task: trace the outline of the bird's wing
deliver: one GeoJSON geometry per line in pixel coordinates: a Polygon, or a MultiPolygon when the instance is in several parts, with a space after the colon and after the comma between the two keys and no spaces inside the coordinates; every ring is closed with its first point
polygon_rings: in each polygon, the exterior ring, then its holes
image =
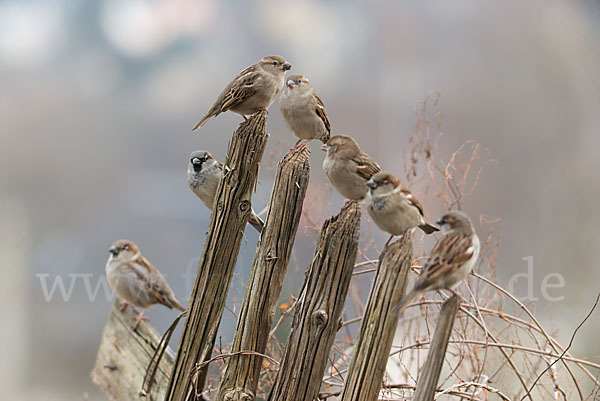
{"type": "Polygon", "coordinates": [[[168,293],[170,290],[164,278],[160,273],[146,258],[140,255],[132,262],[133,267],[141,274],[137,276],[144,281],[146,288],[150,294],[156,298],[157,302],[162,304],[170,308],[174,307],[169,299],[168,293]]]}
{"type": "Polygon", "coordinates": [[[475,249],[472,236],[460,233],[444,235],[437,243],[432,250],[429,258],[425,264],[414,288],[426,289],[440,277],[455,271],[468,261],[473,256],[475,249]]]}
{"type": "Polygon", "coordinates": [[[158,302],[162,304],[171,309],[174,308],[167,294],[160,284],[149,282],[147,286],[148,291],[155,297],[158,302]]]}
{"type": "Polygon", "coordinates": [[[238,74],[223,90],[213,105],[203,118],[194,126],[193,131],[203,126],[209,118],[217,115],[228,110],[238,104],[245,99],[255,93],[254,83],[259,76],[255,65],[253,65],[248,67],[238,74]]]}
{"type": "Polygon", "coordinates": [[[402,187],[401,187],[399,191],[406,200],[413,206],[417,208],[420,214],[424,217],[424,213],[423,208],[420,202],[408,188],[402,187]]]}
{"type": "Polygon", "coordinates": [[[139,254],[138,255],[132,262],[134,266],[137,270],[141,270],[141,271],[145,276],[154,274],[157,270],[143,255],[139,254]]]}
{"type": "Polygon", "coordinates": [[[359,176],[365,179],[365,181],[369,180],[373,175],[381,171],[382,171],[381,167],[369,156],[361,151],[358,156],[353,159],[353,160],[356,165],[356,170],[359,176]]]}
{"type": "Polygon", "coordinates": [[[250,67],[240,73],[229,86],[229,90],[225,92],[220,102],[220,111],[224,112],[234,107],[256,93],[256,81],[260,78],[260,74],[250,67]]]}
{"type": "Polygon", "coordinates": [[[327,131],[330,133],[331,131],[331,125],[326,111],[323,103],[319,96],[317,94],[313,94],[316,101],[316,106],[315,111],[317,115],[323,122],[327,131]]]}

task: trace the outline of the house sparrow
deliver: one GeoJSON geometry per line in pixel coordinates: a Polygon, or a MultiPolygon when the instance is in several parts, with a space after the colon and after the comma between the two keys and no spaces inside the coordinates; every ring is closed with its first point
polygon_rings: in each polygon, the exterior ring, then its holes
{"type": "Polygon", "coordinates": [[[117,240],[109,249],[110,255],[106,265],[107,280],[110,286],[123,301],[121,310],[126,307],[127,302],[141,308],[140,314],[136,316],[133,328],[136,329],[141,320],[148,320],[143,315],[146,308],[156,304],[163,304],[170,309],[174,307],[184,312],[185,308],[175,297],[173,292],[160,272],[150,264],[148,260],[142,256],[137,245],[130,241],[124,240],[117,240]]]}
{"type": "Polygon", "coordinates": [[[361,151],[357,143],[353,138],[343,135],[334,135],[321,147],[327,154],[323,163],[323,168],[328,178],[337,191],[343,196],[352,201],[360,201],[366,196],[368,189],[366,182],[376,173],[381,171],[381,167],[369,156],[361,151]]]}
{"type": "Polygon", "coordinates": [[[329,140],[331,129],[329,120],[323,103],[306,77],[302,75],[293,75],[288,77],[287,82],[279,100],[281,113],[287,125],[297,138],[299,138],[294,147],[298,146],[301,140],[305,140],[309,141],[313,139],[318,139],[325,143],[329,140]]]}
{"type": "Polygon", "coordinates": [[[464,213],[457,211],[452,211],[443,215],[437,222],[442,228],[443,237],[437,242],[423,267],[420,275],[411,291],[392,309],[392,313],[400,313],[420,294],[426,291],[445,289],[452,291],[469,275],[479,255],[480,247],[480,242],[469,218],[464,213]]]}
{"type": "MultiPolygon", "coordinates": [[[[219,162],[207,151],[200,150],[192,153],[188,164],[187,173],[187,181],[189,187],[208,208],[212,210],[217,189],[223,173],[223,163],[219,162]]],[[[249,219],[249,223],[260,233],[264,225],[264,223],[256,214],[252,209],[249,219]]]]}
{"type": "Polygon", "coordinates": [[[408,188],[403,185],[397,177],[385,172],[378,172],[369,179],[366,184],[369,188],[366,198],[365,203],[368,212],[376,225],[382,230],[392,235],[386,244],[396,235],[402,235],[408,230],[418,226],[421,230],[422,229],[427,235],[440,230],[425,222],[423,209],[421,204],[408,188]]]}
{"type": "Polygon", "coordinates": [[[204,117],[197,123],[193,130],[202,127],[209,118],[229,110],[241,115],[246,119],[245,115],[250,115],[262,110],[266,110],[273,102],[281,90],[284,84],[286,70],[287,71],[291,69],[291,65],[281,56],[266,56],[256,63],[248,67],[242,71],[229,83],[218,97],[214,104],[204,117]]]}

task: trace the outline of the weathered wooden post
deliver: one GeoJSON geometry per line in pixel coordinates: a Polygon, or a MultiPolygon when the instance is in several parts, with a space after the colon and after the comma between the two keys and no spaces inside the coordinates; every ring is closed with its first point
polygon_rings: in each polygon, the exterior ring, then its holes
{"type": "Polygon", "coordinates": [[[430,345],[426,361],[417,381],[415,393],[413,397],[413,401],[433,401],[444,360],[454,321],[460,305],[460,298],[454,294],[452,297],[445,301],[440,312],[439,318],[430,345]]]}
{"type": "Polygon", "coordinates": [[[204,249],[201,256],[185,324],[167,391],[166,400],[173,401],[183,401],[191,399],[193,381],[195,391],[202,391],[205,383],[208,366],[201,368],[194,379],[191,373],[196,364],[210,359],[237,259],[244,229],[247,223],[251,207],[251,196],[257,177],[259,167],[268,137],[266,130],[266,112],[261,112],[254,115],[237,129],[231,141],[225,163],[223,179],[219,185],[204,249]]]}
{"type": "Polygon", "coordinates": [[[399,318],[397,314],[389,314],[391,307],[399,302],[405,293],[412,261],[412,235],[408,233],[388,247],[381,257],[362,321],[358,338],[355,344],[348,374],[340,400],[345,401],[375,401],[378,397],[399,318]]]}
{"type": "MultiPolygon", "coordinates": [[[[279,164],[266,219],[253,263],[232,346],[231,354],[241,351],[252,351],[261,354],[265,351],[276,305],[284,279],[301,215],[303,202],[309,180],[310,166],[310,151],[307,146],[289,152],[279,164]]],[[[216,400],[254,400],[263,358],[256,355],[233,355],[228,360],[216,400]]]]}
{"type": "MultiPolygon", "coordinates": [[[[91,374],[94,383],[101,388],[111,401],[135,400],[140,399],[140,392],[147,367],[160,341],[160,335],[145,321],[141,321],[135,332],[132,327],[135,315],[133,308],[129,307],[122,311],[120,309],[120,300],[116,299],[112,306],[107,323],[104,329],[96,360],[96,364],[91,374]]],[[[174,357],[169,349],[159,363],[154,380],[153,393],[161,399],[164,397],[172,368],[174,357]]]]}
{"type": "Polygon", "coordinates": [[[299,297],[286,350],[276,380],[268,398],[269,401],[287,401],[314,400],[318,394],[331,347],[341,323],[341,317],[356,257],[360,227],[360,205],[353,203],[346,207],[337,215],[325,221],[321,231],[321,235],[302,290],[299,297]]]}

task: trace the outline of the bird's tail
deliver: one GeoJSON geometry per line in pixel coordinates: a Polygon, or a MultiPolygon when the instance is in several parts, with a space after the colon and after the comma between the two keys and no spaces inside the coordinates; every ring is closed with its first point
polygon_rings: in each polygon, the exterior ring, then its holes
{"type": "Polygon", "coordinates": [[[261,233],[264,226],[264,222],[256,215],[254,211],[252,211],[250,216],[249,219],[249,224],[253,226],[259,233],[261,233]]]}
{"type": "Polygon", "coordinates": [[[427,234],[431,234],[440,230],[438,228],[427,223],[425,223],[419,226],[419,228],[427,234]]]}
{"type": "Polygon", "coordinates": [[[421,292],[421,291],[414,289],[412,289],[409,293],[404,296],[399,303],[398,303],[391,308],[390,313],[392,315],[401,314],[404,310],[421,292]]]}
{"type": "Polygon", "coordinates": [[[213,113],[208,113],[196,124],[192,130],[193,131],[197,130],[197,129],[202,127],[206,122],[209,118],[213,116],[213,113]]]}

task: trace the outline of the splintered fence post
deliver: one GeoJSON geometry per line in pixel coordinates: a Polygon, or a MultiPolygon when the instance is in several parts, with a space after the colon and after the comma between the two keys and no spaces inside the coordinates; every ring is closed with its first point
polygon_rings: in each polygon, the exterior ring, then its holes
{"type": "MultiPolygon", "coordinates": [[[[147,367],[160,342],[160,335],[145,321],[141,321],[136,331],[132,330],[136,313],[130,306],[121,312],[120,307],[120,300],[116,299],[113,305],[103,332],[95,366],[91,374],[92,379],[108,397],[111,401],[136,400],[140,399],[140,393],[147,367]]],[[[174,358],[169,348],[159,363],[154,380],[153,393],[161,399],[164,397],[172,368],[174,358]]]]}
{"type": "Polygon", "coordinates": [[[348,374],[340,400],[345,401],[368,401],[377,400],[385,372],[387,363],[399,318],[398,314],[393,315],[389,314],[390,310],[405,294],[411,267],[413,250],[412,243],[412,235],[408,233],[400,239],[393,243],[384,251],[379,264],[363,318],[351,361],[348,374]]]}
{"type": "MultiPolygon", "coordinates": [[[[231,350],[232,354],[242,351],[251,351],[262,355],[265,351],[275,309],[285,276],[296,233],[298,228],[310,173],[309,148],[303,147],[290,151],[279,164],[265,223],[254,259],[231,350]]],[[[263,358],[258,355],[233,355],[228,360],[216,400],[221,401],[228,400],[254,400],[263,358]]]]}
{"type": "Polygon", "coordinates": [[[251,196],[258,174],[258,170],[268,137],[266,130],[266,113],[260,112],[241,124],[234,134],[226,158],[223,178],[219,185],[203,252],[200,259],[186,319],[175,362],[167,390],[166,401],[181,401],[193,399],[192,395],[204,389],[208,366],[201,367],[196,375],[192,374],[197,364],[210,359],[232,278],[245,228],[251,209],[251,196]]]}
{"type": "Polygon", "coordinates": [[[301,292],[298,299],[286,350],[275,381],[268,398],[269,401],[285,401],[314,400],[318,395],[328,358],[336,333],[341,325],[341,317],[356,257],[360,227],[360,205],[353,203],[346,207],[337,215],[326,220],[321,231],[321,235],[310,266],[301,292]]]}
{"type": "Polygon", "coordinates": [[[437,386],[443,364],[454,321],[460,305],[460,300],[458,296],[454,295],[445,301],[440,312],[438,320],[425,363],[417,381],[416,388],[412,401],[433,401],[437,386]]]}

